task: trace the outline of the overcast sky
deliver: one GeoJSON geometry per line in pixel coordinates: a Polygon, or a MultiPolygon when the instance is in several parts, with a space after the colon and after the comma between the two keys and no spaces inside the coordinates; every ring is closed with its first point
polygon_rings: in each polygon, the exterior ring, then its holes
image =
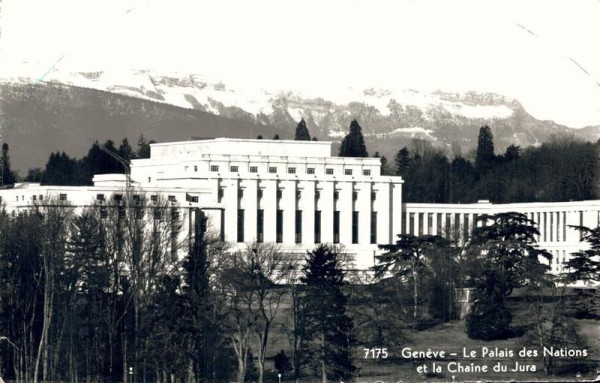
{"type": "Polygon", "coordinates": [[[2,77],[18,75],[40,78],[48,71],[85,71],[145,69],[161,73],[197,73],[225,83],[276,90],[299,89],[316,96],[321,92],[356,87],[458,91],[472,90],[497,92],[519,99],[530,113],[541,119],[551,119],[572,127],[600,124],[600,0],[502,0],[498,1],[434,0],[358,0],[259,0],[171,1],[111,0],[3,0],[0,4],[0,73],[2,77]]]}

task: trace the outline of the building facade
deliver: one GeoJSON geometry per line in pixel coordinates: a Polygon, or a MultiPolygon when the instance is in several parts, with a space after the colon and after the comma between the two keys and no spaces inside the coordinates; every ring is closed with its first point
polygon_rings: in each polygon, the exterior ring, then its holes
{"type": "Polygon", "coordinates": [[[348,158],[331,156],[332,142],[268,140],[216,139],[151,144],[151,158],[132,160],[129,176],[114,174],[94,176],[94,186],[84,187],[42,186],[38,184],[18,184],[13,188],[0,191],[3,205],[8,212],[15,212],[52,199],[65,202],[77,209],[96,204],[106,204],[119,199],[125,194],[146,195],[153,201],[159,194],[178,210],[200,209],[208,216],[211,232],[239,248],[255,242],[276,243],[285,251],[303,255],[320,243],[340,244],[354,259],[356,269],[366,269],[374,265],[379,244],[392,244],[399,233],[444,235],[463,242],[467,240],[479,215],[513,211],[524,213],[537,224],[540,231],[539,244],[554,255],[552,269],[557,272],[570,253],[582,248],[579,233],[570,227],[575,225],[598,226],[600,217],[600,201],[583,201],[558,203],[494,204],[484,201],[474,204],[402,204],[402,177],[385,176],[380,174],[381,164],[379,158],[348,158]]]}

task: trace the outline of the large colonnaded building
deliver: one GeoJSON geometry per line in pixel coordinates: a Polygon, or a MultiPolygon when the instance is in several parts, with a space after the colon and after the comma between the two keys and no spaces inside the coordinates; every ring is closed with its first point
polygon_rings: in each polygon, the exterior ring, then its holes
{"type": "Polygon", "coordinates": [[[380,159],[336,157],[331,155],[332,142],[216,138],[212,139],[151,144],[151,158],[132,160],[130,182],[121,174],[95,175],[94,186],[84,187],[47,186],[29,183],[18,184],[13,188],[0,191],[0,195],[7,212],[30,208],[33,204],[53,198],[66,201],[79,208],[123,195],[130,186],[134,192],[153,196],[160,194],[182,209],[199,208],[208,216],[211,228],[226,241],[237,244],[234,248],[241,248],[252,242],[280,243],[281,250],[303,254],[319,243],[339,243],[354,259],[356,269],[366,269],[374,264],[379,244],[392,244],[399,233],[451,235],[457,241],[466,241],[478,215],[514,211],[523,213],[537,223],[540,232],[538,244],[553,254],[552,270],[557,273],[570,253],[582,248],[579,232],[568,226],[575,225],[598,226],[600,222],[600,201],[546,203],[492,204],[486,201],[472,204],[438,204],[402,203],[402,177],[380,175],[380,159]]]}

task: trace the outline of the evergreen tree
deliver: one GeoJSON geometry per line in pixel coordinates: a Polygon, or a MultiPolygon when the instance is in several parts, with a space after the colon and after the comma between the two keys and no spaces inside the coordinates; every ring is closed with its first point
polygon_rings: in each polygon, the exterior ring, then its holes
{"type": "Polygon", "coordinates": [[[309,141],[311,140],[309,132],[306,125],[306,123],[303,118],[298,124],[296,128],[294,141],[295,140],[305,141],[309,141]]]}
{"type": "Polygon", "coordinates": [[[339,153],[339,157],[368,157],[365,143],[361,132],[361,128],[356,119],[351,122],[350,129],[349,133],[345,137],[342,142],[339,153]]]}
{"type": "Polygon", "coordinates": [[[308,254],[308,258],[303,268],[304,276],[299,279],[305,284],[304,311],[301,316],[305,322],[306,332],[310,339],[309,343],[310,355],[303,356],[319,363],[315,367],[320,370],[322,381],[326,383],[328,378],[335,381],[351,378],[358,370],[352,359],[352,348],[355,344],[352,321],[346,313],[346,307],[347,299],[341,290],[344,283],[344,273],[340,265],[339,253],[334,249],[325,245],[321,245],[308,254]]]}
{"type": "Polygon", "coordinates": [[[466,329],[470,337],[487,340],[503,338],[507,336],[511,319],[510,313],[505,306],[505,298],[511,294],[514,288],[526,286],[536,283],[539,277],[545,275],[549,268],[546,264],[540,263],[540,258],[551,259],[551,255],[546,251],[537,247],[535,237],[540,232],[534,227],[534,223],[521,213],[509,212],[492,215],[482,215],[476,219],[484,224],[475,228],[470,242],[466,251],[470,264],[465,265],[470,272],[472,284],[475,288],[475,302],[471,312],[467,318],[466,329]]]}
{"type": "Polygon", "coordinates": [[[399,176],[405,175],[410,165],[410,160],[408,148],[404,147],[398,151],[395,157],[394,162],[395,160],[396,169],[395,174],[399,176]]]}
{"type": "Polygon", "coordinates": [[[479,174],[485,173],[487,171],[493,166],[495,159],[493,137],[490,127],[485,125],[480,128],[478,139],[478,143],[476,155],[475,166],[479,174]]]}
{"type": "Polygon", "coordinates": [[[10,161],[8,151],[9,153],[9,145],[6,143],[2,143],[2,155],[1,159],[2,163],[2,171],[1,169],[2,175],[2,185],[10,185],[15,183],[16,177],[10,166],[10,161]]]}
{"type": "Polygon", "coordinates": [[[262,140],[263,138],[264,137],[260,134],[255,138],[258,140],[262,140]]]}
{"type": "Polygon", "coordinates": [[[129,143],[127,138],[124,138],[121,143],[118,150],[118,154],[122,157],[127,160],[130,160],[136,158],[135,153],[133,149],[129,143]]]}
{"type": "Polygon", "coordinates": [[[275,134],[274,138],[273,136],[273,140],[279,140],[280,138],[278,134],[275,134]]]}
{"type": "Polygon", "coordinates": [[[209,297],[210,291],[207,252],[207,242],[205,238],[207,219],[200,209],[195,209],[195,217],[194,236],[189,253],[183,264],[185,285],[184,290],[184,299],[189,315],[189,329],[192,341],[193,368],[195,376],[204,380],[207,370],[206,365],[209,361],[207,357],[210,351],[207,334],[212,331],[211,314],[212,310],[209,297]]]}
{"type": "Polygon", "coordinates": [[[138,140],[137,145],[137,150],[135,158],[143,159],[146,158],[150,158],[150,144],[157,142],[153,140],[147,141],[143,134],[141,134],[138,140]]]}

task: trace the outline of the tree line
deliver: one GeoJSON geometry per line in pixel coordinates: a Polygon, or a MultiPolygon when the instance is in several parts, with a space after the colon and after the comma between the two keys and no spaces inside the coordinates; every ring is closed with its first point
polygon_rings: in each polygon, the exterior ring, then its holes
{"type": "Polygon", "coordinates": [[[92,179],[95,174],[126,173],[123,165],[106,151],[113,153],[128,161],[135,159],[150,158],[150,144],[154,143],[154,140],[147,140],[142,134],[138,139],[136,149],[132,147],[127,138],[124,138],[117,147],[113,140],[108,140],[101,144],[97,140],[92,144],[85,156],[80,159],[74,158],[63,152],[55,152],[51,153],[44,168],[33,168],[28,170],[26,177],[20,177],[11,169],[8,144],[4,143],[2,147],[2,185],[9,185],[19,181],[36,182],[46,185],[82,186],[93,185],[92,179]]]}
{"type": "Polygon", "coordinates": [[[598,158],[600,153],[600,142],[592,143],[583,141],[570,136],[556,136],[537,147],[530,147],[523,149],[514,145],[509,146],[503,155],[496,155],[494,150],[492,130],[484,125],[480,130],[477,150],[473,161],[463,156],[458,145],[453,147],[451,160],[443,150],[432,146],[430,142],[415,139],[411,146],[400,149],[394,158],[395,168],[394,172],[405,179],[403,190],[406,202],[451,203],[471,203],[483,199],[496,203],[539,202],[552,202],[594,199],[598,198],[598,180],[600,173],[598,158]]]}

